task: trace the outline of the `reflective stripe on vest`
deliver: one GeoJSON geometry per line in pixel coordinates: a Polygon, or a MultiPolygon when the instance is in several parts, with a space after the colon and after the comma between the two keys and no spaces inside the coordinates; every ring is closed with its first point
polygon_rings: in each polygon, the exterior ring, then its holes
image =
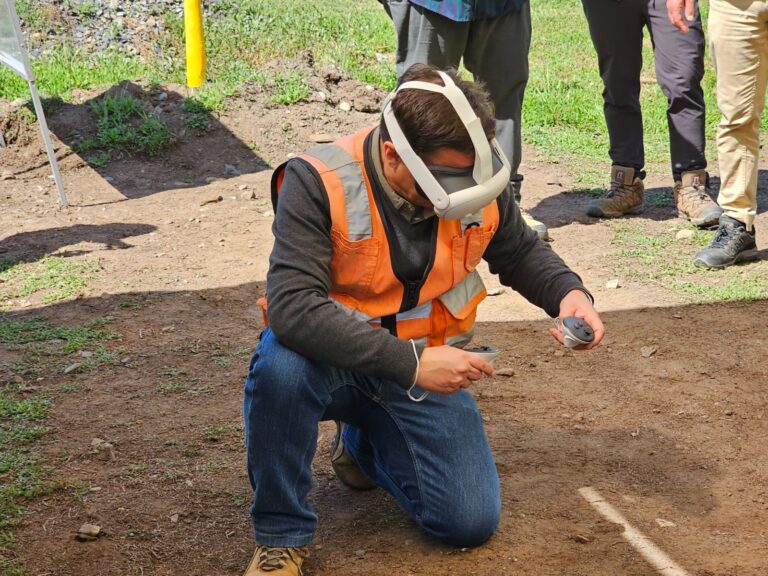
{"type": "Polygon", "coordinates": [[[318,145],[305,152],[305,155],[318,160],[329,169],[337,173],[344,191],[347,227],[347,235],[349,239],[355,241],[370,237],[372,233],[370,205],[366,183],[360,166],[350,155],[347,151],[340,147],[332,145],[318,145]]]}

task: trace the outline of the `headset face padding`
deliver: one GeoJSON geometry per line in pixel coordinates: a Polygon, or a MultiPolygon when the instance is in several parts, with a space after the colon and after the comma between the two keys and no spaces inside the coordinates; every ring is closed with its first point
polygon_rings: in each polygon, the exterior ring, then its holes
{"type": "Polygon", "coordinates": [[[495,139],[488,141],[482,128],[482,124],[464,95],[447,74],[439,72],[446,86],[422,81],[408,81],[397,88],[386,100],[383,111],[384,121],[396,150],[416,181],[432,204],[438,217],[449,219],[459,219],[476,212],[493,201],[508,185],[511,171],[509,163],[495,139]],[[391,102],[395,95],[402,89],[418,89],[441,93],[450,101],[469,134],[475,149],[474,167],[465,169],[436,166],[429,167],[412,149],[399,125],[392,109],[391,102]]]}

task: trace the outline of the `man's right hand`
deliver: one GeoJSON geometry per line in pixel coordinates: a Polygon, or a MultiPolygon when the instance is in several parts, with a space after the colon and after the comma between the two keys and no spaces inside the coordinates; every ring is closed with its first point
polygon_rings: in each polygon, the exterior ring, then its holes
{"type": "Polygon", "coordinates": [[[688,32],[689,28],[686,22],[694,21],[696,0],[667,0],[666,4],[669,20],[674,26],[683,32],[688,32]],[[684,19],[683,16],[683,10],[684,12],[684,19]]]}
{"type": "Polygon", "coordinates": [[[494,372],[491,364],[479,356],[455,347],[445,345],[425,348],[421,354],[416,383],[421,390],[443,394],[450,394],[460,389],[469,387],[472,382],[480,379],[484,375],[493,376],[494,372]]]}

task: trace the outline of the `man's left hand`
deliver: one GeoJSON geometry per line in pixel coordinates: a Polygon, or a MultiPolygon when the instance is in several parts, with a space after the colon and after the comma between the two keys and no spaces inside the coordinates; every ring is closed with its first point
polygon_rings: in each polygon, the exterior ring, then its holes
{"type": "MultiPolygon", "coordinates": [[[[560,302],[559,318],[563,319],[570,316],[575,316],[584,320],[592,329],[594,333],[594,339],[590,344],[577,346],[573,349],[580,350],[591,349],[597,346],[603,338],[605,330],[601,320],[590,299],[582,290],[570,290],[560,302]]],[[[563,343],[563,335],[561,331],[555,328],[550,328],[549,332],[558,342],[563,343]]]]}
{"type": "Polygon", "coordinates": [[[687,22],[693,21],[695,13],[695,8],[696,0],[667,0],[666,4],[669,20],[674,26],[686,34],[689,30],[687,22]]]}

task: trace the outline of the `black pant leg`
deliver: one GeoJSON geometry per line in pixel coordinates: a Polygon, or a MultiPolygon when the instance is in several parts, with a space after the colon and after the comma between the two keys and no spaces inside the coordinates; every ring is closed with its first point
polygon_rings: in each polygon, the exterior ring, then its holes
{"type": "Polygon", "coordinates": [[[700,15],[697,7],[695,20],[689,24],[690,31],[684,35],[669,22],[664,2],[648,0],[648,24],[653,42],[657,82],[668,100],[667,115],[669,130],[672,171],[675,179],[679,179],[681,172],[706,168],[705,145],[705,104],[701,82],[704,72],[704,52],[705,42],[700,15]]]}
{"type": "Polygon", "coordinates": [[[598,57],[599,69],[604,86],[603,96],[605,117],[610,139],[609,153],[612,163],[634,168],[640,172],[644,166],[644,156],[642,115],[640,105],[640,76],[642,65],[642,46],[644,21],[644,3],[648,0],[581,0],[588,23],[591,37],[598,57]]]}

